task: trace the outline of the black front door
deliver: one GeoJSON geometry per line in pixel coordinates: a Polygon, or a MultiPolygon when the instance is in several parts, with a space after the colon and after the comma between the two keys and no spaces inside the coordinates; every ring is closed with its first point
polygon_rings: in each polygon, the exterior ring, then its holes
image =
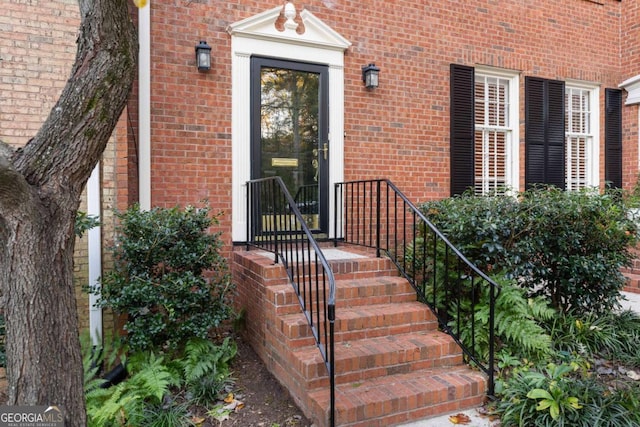
{"type": "Polygon", "coordinates": [[[328,226],[328,155],[329,151],[328,130],[328,70],[326,66],[257,57],[251,57],[251,102],[252,106],[251,123],[251,179],[275,176],[281,177],[312,231],[326,233],[328,226]]]}

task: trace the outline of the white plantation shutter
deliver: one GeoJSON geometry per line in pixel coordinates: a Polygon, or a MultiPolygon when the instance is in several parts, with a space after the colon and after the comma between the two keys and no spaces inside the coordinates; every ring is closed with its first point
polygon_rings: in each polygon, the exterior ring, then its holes
{"type": "Polygon", "coordinates": [[[565,94],[565,101],[566,111],[565,118],[566,140],[566,190],[577,190],[589,186],[589,172],[593,166],[592,163],[596,160],[589,156],[591,146],[594,139],[591,128],[592,114],[590,102],[590,90],[579,88],[566,87],[565,94]]]}
{"type": "Polygon", "coordinates": [[[475,119],[474,162],[475,177],[474,185],[476,194],[501,194],[505,192],[508,184],[508,146],[512,131],[509,118],[509,80],[497,77],[476,75],[475,82],[475,119]]]}

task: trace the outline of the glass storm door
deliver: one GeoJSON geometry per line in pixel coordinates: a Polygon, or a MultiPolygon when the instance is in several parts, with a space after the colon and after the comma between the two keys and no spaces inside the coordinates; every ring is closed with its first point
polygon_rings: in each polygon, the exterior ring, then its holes
{"type": "Polygon", "coordinates": [[[310,229],[319,233],[326,233],[328,226],[328,121],[328,70],[326,66],[256,57],[251,58],[251,101],[252,105],[251,168],[252,179],[276,176],[281,177],[310,229]]]}

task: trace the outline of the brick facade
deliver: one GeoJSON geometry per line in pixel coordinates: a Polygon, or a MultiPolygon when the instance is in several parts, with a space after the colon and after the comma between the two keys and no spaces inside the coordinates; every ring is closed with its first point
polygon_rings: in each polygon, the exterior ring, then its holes
{"type": "MultiPolygon", "coordinates": [[[[626,78],[639,72],[637,59],[620,64],[620,47],[637,53],[637,28],[621,37],[620,28],[637,22],[638,6],[634,2],[611,0],[596,2],[584,0],[543,1],[535,2],[481,0],[463,3],[451,0],[411,5],[393,1],[370,5],[355,1],[330,2],[318,1],[294,1],[298,9],[306,8],[353,44],[345,53],[345,155],[344,175],[347,180],[382,177],[391,178],[414,202],[449,196],[449,106],[450,102],[449,67],[452,63],[474,66],[484,65],[520,71],[520,154],[524,157],[524,76],[535,76],[549,79],[588,81],[599,85],[602,112],[605,88],[616,88],[626,78]],[[366,90],[361,83],[361,66],[372,62],[381,67],[380,87],[373,91],[366,90]]],[[[233,23],[282,4],[280,0],[261,2],[248,1],[176,3],[156,0],[152,5],[152,204],[166,206],[191,203],[207,198],[214,207],[230,215],[231,147],[231,39],[226,28],[233,23]],[[200,40],[207,40],[212,47],[212,70],[206,74],[196,72],[193,47],[200,40]]],[[[637,131],[637,121],[633,117],[633,107],[624,110],[625,149],[624,182],[627,187],[634,183],[637,170],[637,145],[632,134],[637,131]]],[[[228,237],[229,220],[224,218],[222,227],[228,237]]],[[[604,162],[601,158],[600,181],[604,181],[604,162]]],[[[604,144],[604,126],[601,118],[601,144],[604,144]]],[[[523,157],[520,169],[524,180],[523,157]]]]}
{"type": "MultiPolygon", "coordinates": [[[[640,73],[640,3],[628,0],[545,0],[536,2],[480,0],[465,2],[450,0],[434,2],[295,0],[296,8],[309,11],[353,44],[344,53],[344,178],[348,180],[385,177],[394,181],[414,202],[449,196],[450,86],[449,64],[495,67],[520,72],[519,102],[521,174],[524,181],[524,138],[525,132],[524,77],[533,76],[549,79],[585,81],[599,85],[602,117],[605,88],[616,88],[623,81],[640,73]],[[379,89],[366,91],[361,82],[361,66],[374,62],[381,68],[379,89]]],[[[282,0],[183,1],[151,0],[151,170],[152,206],[194,205],[207,198],[214,209],[226,212],[220,224],[229,254],[231,245],[232,109],[231,38],[228,25],[283,4],[282,0]],[[195,68],[194,45],[205,39],[212,48],[212,70],[199,74],[195,68]]],[[[0,14],[0,31],[11,36],[0,38],[0,139],[19,147],[35,134],[60,93],[74,58],[78,21],[76,0],[7,0],[0,14]]],[[[112,208],[124,209],[138,199],[137,87],[135,88],[101,164],[106,245],[111,240],[113,225],[112,208]]],[[[628,188],[635,184],[638,171],[638,105],[623,106],[623,183],[628,188]]],[[[84,243],[79,241],[78,282],[85,280],[84,243]]],[[[604,124],[601,116],[600,139],[604,145],[604,124]]],[[[600,174],[603,181],[605,160],[600,159],[600,174]]]]}

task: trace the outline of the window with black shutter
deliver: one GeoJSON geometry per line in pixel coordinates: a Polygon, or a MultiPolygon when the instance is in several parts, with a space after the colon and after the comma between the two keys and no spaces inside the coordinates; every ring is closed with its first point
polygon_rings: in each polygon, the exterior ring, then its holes
{"type": "Polygon", "coordinates": [[[617,89],[605,89],[605,181],[613,188],[622,188],[622,91],[617,89]]]}
{"type": "Polygon", "coordinates": [[[474,68],[455,64],[451,64],[450,73],[451,78],[450,87],[450,167],[451,195],[461,194],[468,189],[474,187],[474,68]]]}
{"type": "Polygon", "coordinates": [[[527,188],[537,184],[550,184],[565,189],[565,95],[564,82],[533,77],[526,77],[525,82],[525,115],[526,125],[525,142],[526,146],[525,163],[525,180],[527,188]]]}

